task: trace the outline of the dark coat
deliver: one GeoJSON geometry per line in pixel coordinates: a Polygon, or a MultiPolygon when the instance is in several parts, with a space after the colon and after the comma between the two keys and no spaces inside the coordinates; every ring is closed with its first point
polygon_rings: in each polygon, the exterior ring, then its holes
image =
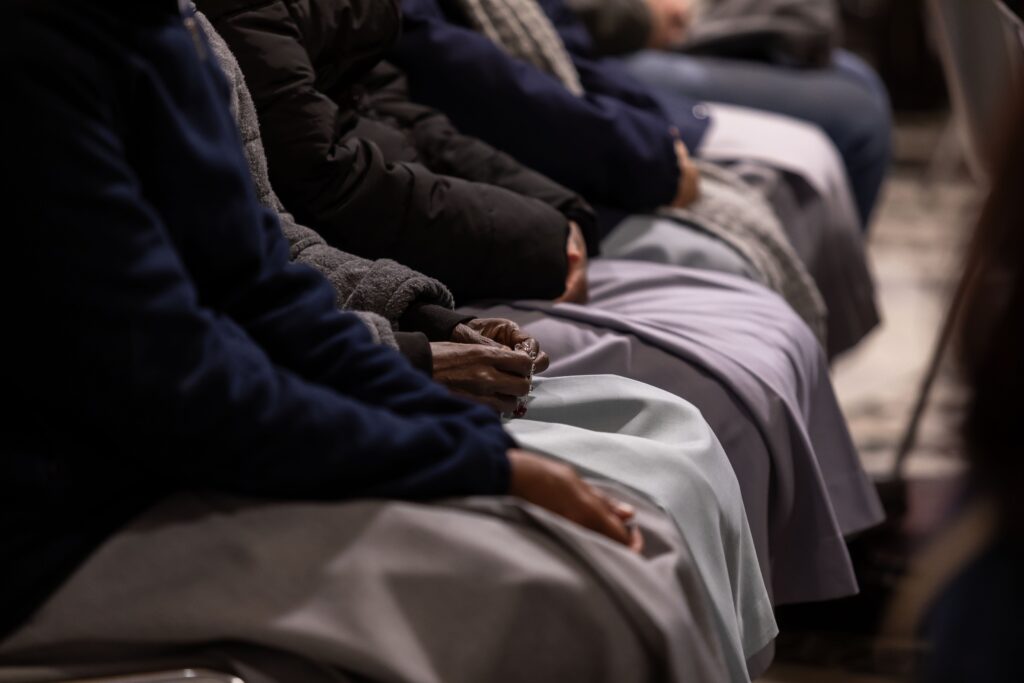
{"type": "Polygon", "coordinates": [[[0,423],[0,633],[18,623],[94,547],[138,512],[173,491],[199,489],[270,498],[425,497],[507,491],[509,439],[493,412],[455,398],[414,369],[395,351],[376,345],[356,316],[336,311],[334,291],[320,274],[289,262],[289,249],[273,212],[259,205],[227,100],[227,86],[202,37],[187,31],[175,0],[20,0],[8,3],[0,49],[6,93],[18,106],[5,108],[1,137],[11,195],[5,247],[2,386],[8,401],[0,423]]]}
{"type": "Polygon", "coordinates": [[[624,72],[613,60],[594,58],[590,37],[582,23],[558,0],[543,0],[539,3],[557,28],[579,73],[586,95],[578,98],[552,76],[508,54],[483,35],[469,28],[460,12],[442,0],[403,0],[403,32],[392,59],[407,73],[414,98],[444,111],[460,129],[483,139],[579,193],[594,204],[632,212],[645,211],[670,203],[678,191],[679,171],[670,128],[677,127],[688,147],[697,148],[708,122],[694,118],[670,121],[659,103],[657,95],[624,72]]]}
{"type": "Polygon", "coordinates": [[[389,1],[311,0],[200,0],[198,4],[236,55],[256,104],[273,184],[285,205],[300,221],[317,230],[332,245],[367,258],[389,258],[443,281],[459,301],[492,297],[555,298],[565,290],[567,215],[588,231],[593,229],[593,214],[578,196],[473,138],[459,134],[444,115],[408,100],[403,74],[380,59],[397,36],[400,25],[396,5],[389,1]]]}

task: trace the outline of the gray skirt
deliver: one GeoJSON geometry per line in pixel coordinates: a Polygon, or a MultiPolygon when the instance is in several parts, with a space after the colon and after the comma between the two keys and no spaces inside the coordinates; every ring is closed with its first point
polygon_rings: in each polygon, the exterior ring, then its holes
{"type": "Polygon", "coordinates": [[[710,605],[686,547],[669,519],[642,499],[622,489],[609,492],[638,506],[638,521],[647,541],[643,557],[531,505],[509,498],[471,498],[430,505],[367,501],[336,504],[262,502],[185,494],[157,506],[102,545],[21,630],[0,645],[0,680],[41,681],[111,669],[128,660],[143,671],[169,665],[226,667],[254,683],[332,682],[417,683],[518,683],[690,681],[713,683],[744,680],[727,672],[710,605]]]}
{"type": "Polygon", "coordinates": [[[828,346],[831,357],[849,349],[875,328],[880,319],[875,297],[875,286],[868,262],[860,222],[841,157],[827,136],[815,126],[781,115],[727,104],[707,103],[713,121],[699,151],[701,158],[724,163],[747,161],[760,162],[783,173],[788,181],[769,197],[795,249],[815,281],[828,307],[828,346]]]}
{"type": "MultiPolygon", "coordinates": [[[[840,157],[829,139],[812,125],[774,114],[721,104],[708,104],[713,120],[699,151],[701,158],[727,166],[761,191],[779,220],[792,248],[813,280],[828,310],[825,324],[828,356],[833,357],[851,348],[877,326],[880,316],[858,216],[840,157]]],[[[659,215],[633,215],[614,229],[602,243],[602,253],[614,259],[646,260],[665,264],[701,268],[751,277],[750,266],[731,246],[688,225],[659,215]]]]}

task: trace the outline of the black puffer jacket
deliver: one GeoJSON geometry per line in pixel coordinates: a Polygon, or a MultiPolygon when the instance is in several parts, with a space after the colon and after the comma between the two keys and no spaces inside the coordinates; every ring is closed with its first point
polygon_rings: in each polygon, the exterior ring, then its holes
{"type": "Polygon", "coordinates": [[[445,282],[460,303],[481,298],[555,298],[564,291],[566,271],[567,217],[577,221],[595,246],[592,211],[577,195],[474,138],[460,135],[442,114],[409,101],[403,74],[379,59],[396,39],[400,23],[396,3],[386,0],[201,0],[197,3],[235,53],[256,103],[273,185],[289,210],[337,247],[367,258],[390,258],[445,282]]]}

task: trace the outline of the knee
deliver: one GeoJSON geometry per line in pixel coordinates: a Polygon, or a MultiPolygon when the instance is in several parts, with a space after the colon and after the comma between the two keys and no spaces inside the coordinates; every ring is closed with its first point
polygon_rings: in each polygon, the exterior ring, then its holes
{"type": "Polygon", "coordinates": [[[573,568],[570,574],[534,572],[505,587],[506,605],[509,609],[509,631],[519,634],[496,657],[493,670],[515,670],[521,680],[553,681],[560,680],[580,680],[605,682],[650,680],[651,671],[645,671],[649,658],[644,655],[643,646],[629,622],[605,587],[580,565],[573,568]]]}
{"type": "Polygon", "coordinates": [[[860,85],[870,97],[872,104],[876,107],[887,112],[891,110],[891,106],[888,91],[882,79],[872,67],[861,58],[854,54],[845,50],[836,50],[833,60],[836,70],[846,78],[860,85]]]}
{"type": "Polygon", "coordinates": [[[869,154],[886,164],[891,154],[892,112],[888,91],[878,74],[862,59],[850,53],[840,50],[835,55],[836,70],[851,84],[849,99],[843,107],[853,115],[847,119],[848,133],[858,144],[865,154],[869,154]]]}
{"type": "Polygon", "coordinates": [[[887,104],[883,106],[865,106],[859,107],[860,115],[851,122],[850,135],[861,158],[861,163],[881,167],[886,167],[891,159],[892,145],[892,116],[887,104]]]}
{"type": "Polygon", "coordinates": [[[828,364],[826,351],[818,337],[808,324],[787,304],[780,299],[777,313],[774,317],[777,325],[776,334],[771,336],[774,342],[767,338],[761,340],[767,346],[774,346],[775,352],[786,358],[788,362],[783,367],[791,368],[798,385],[816,382],[824,369],[826,377],[828,364]]]}

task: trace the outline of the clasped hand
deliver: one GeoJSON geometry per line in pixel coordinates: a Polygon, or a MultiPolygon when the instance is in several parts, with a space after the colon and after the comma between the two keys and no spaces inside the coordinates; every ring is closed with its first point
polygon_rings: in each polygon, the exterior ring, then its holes
{"type": "Polygon", "coordinates": [[[550,362],[548,355],[542,351],[536,339],[523,332],[516,323],[509,320],[494,318],[478,318],[456,326],[449,342],[436,342],[431,344],[434,378],[456,394],[488,406],[500,413],[514,413],[517,399],[529,393],[533,373],[546,371],[550,362]]]}

